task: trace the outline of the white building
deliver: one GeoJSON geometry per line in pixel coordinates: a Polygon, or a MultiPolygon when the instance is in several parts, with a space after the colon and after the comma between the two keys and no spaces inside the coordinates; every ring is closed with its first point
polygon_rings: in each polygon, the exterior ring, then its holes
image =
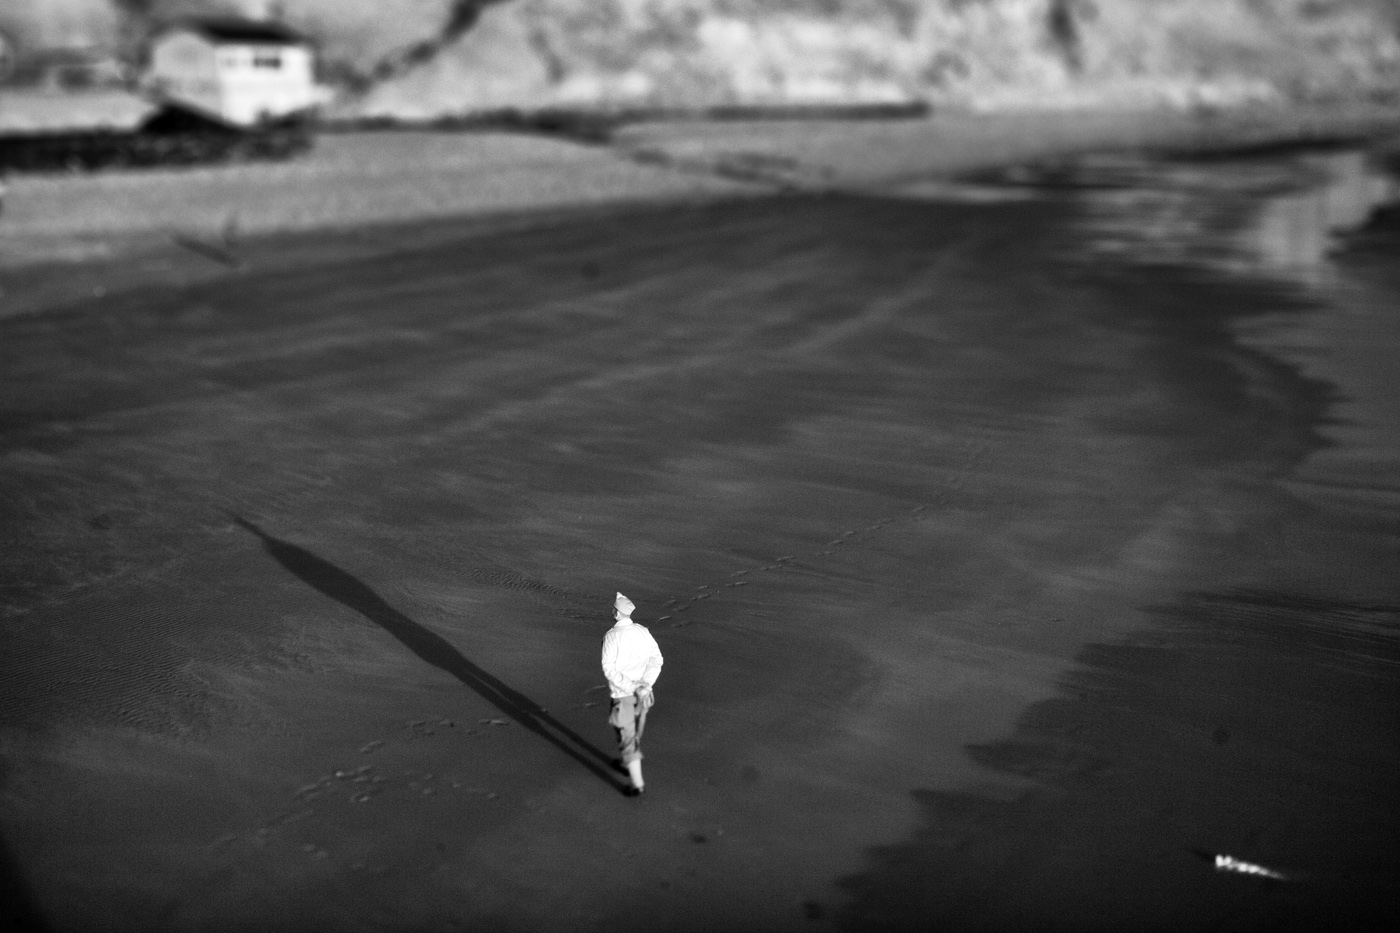
{"type": "Polygon", "coordinates": [[[180,21],[161,30],[152,40],[147,86],[156,96],[235,124],[246,125],[305,111],[325,101],[325,93],[314,80],[314,51],[309,40],[277,22],[263,20],[199,18],[180,21]]]}

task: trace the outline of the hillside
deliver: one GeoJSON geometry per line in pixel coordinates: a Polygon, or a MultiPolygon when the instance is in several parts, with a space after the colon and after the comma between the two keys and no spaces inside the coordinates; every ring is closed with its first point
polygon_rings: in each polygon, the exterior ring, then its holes
{"type": "Polygon", "coordinates": [[[187,13],[272,12],[315,37],[322,51],[326,77],[343,88],[339,112],[422,117],[501,107],[849,103],[928,101],[988,108],[1134,105],[1163,102],[1183,106],[1400,94],[1400,0],[279,0],[7,0],[0,10],[0,30],[24,45],[84,42],[115,45],[139,55],[139,37],[160,21],[187,13]]]}
{"type": "Polygon", "coordinates": [[[485,11],[473,27],[423,63],[374,86],[353,107],[362,112],[429,114],[484,107],[552,104],[701,106],[723,104],[871,103],[914,100],[986,107],[1112,105],[1155,103],[1225,105],[1244,101],[1391,94],[1400,86],[1400,4],[1388,0],[810,0],[512,0],[485,11]]]}

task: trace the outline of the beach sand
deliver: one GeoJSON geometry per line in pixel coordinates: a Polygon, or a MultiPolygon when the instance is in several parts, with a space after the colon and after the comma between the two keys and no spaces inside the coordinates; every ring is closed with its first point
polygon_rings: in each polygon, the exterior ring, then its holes
{"type": "MultiPolygon", "coordinates": [[[[7,495],[0,807],[11,902],[57,929],[666,929],[1288,927],[1394,918],[1397,821],[1390,784],[1397,764],[1395,426],[1383,419],[1386,366],[1358,382],[1349,355],[1398,344],[1387,283],[1359,244],[1323,281],[1194,261],[1151,262],[1156,226],[1123,256],[1097,203],[1128,224],[1220,199],[1138,180],[1123,193],[1164,192],[1153,207],[1092,200],[1085,186],[981,182],[963,199],[926,193],[902,169],[855,190],[770,193],[772,180],[678,183],[656,204],[614,198],[490,216],[240,238],[234,265],[124,229],[108,260],[9,268],[0,337],[0,469],[7,495]],[[667,656],[646,738],[647,797],[620,795],[596,654],[618,588],[635,600],[667,656]],[[1217,854],[1277,868],[1284,882],[1218,871],[1217,854]],[[1322,460],[1352,448],[1368,479],[1322,460]],[[1346,437],[1328,433],[1346,403],[1346,437]]],[[[1252,192],[1222,214],[1258,217],[1252,192]]]]}

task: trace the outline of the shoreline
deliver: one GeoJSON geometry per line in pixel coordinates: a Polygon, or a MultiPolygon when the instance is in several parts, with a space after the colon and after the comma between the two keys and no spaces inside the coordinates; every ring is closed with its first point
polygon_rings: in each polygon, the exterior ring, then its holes
{"type": "MultiPolygon", "coordinates": [[[[1335,772],[1296,747],[1295,724],[1327,733],[1334,758],[1354,754],[1348,729],[1386,712],[1307,669],[1336,657],[1328,632],[1361,630],[1341,589],[1376,605],[1365,626],[1393,620],[1394,587],[1373,535],[1292,503],[1280,489],[1315,440],[1321,398],[1304,374],[1244,352],[1228,321],[1281,300],[1251,279],[1224,286],[1165,270],[1065,266],[1065,204],[1046,192],[1040,202],[927,206],[893,198],[815,197],[693,206],[675,217],[647,206],[597,205],[552,225],[553,213],[248,238],[241,271],[178,247],[180,266],[130,270],[132,296],[110,293],[43,320],[9,320],[11,478],[44,509],[23,527],[53,552],[84,559],[87,589],[16,613],[16,694],[26,682],[67,684],[68,711],[111,717],[77,730],[37,688],[21,697],[58,735],[0,732],[15,763],[3,827],[44,903],[76,929],[107,920],[190,928],[244,917],[309,927],[352,919],[405,928],[508,922],[525,929],[616,929],[620,903],[646,906],[656,926],[711,929],[745,918],[772,929],[928,925],[930,897],[954,925],[1037,916],[1090,922],[1109,905],[1163,909],[1269,919],[1304,895],[1232,889],[1191,847],[1293,869],[1314,859],[1309,841],[1354,864],[1337,827],[1357,825],[1392,747],[1358,738],[1378,764],[1335,772]],[[668,655],[648,764],[652,796],[633,807],[451,674],[391,635],[407,618],[605,749],[594,664],[612,584],[623,579],[668,655]],[[1302,566],[1314,571],[1310,603],[1239,595],[1243,588],[1299,595],[1302,566]],[[1327,780],[1351,795],[1311,792],[1300,818],[1286,804],[1327,780]],[[263,543],[228,521],[228,509],[266,530],[263,543]],[[154,805],[181,820],[142,819],[154,805]]],[[[1383,636],[1375,683],[1394,684],[1383,636]]]]}
{"type": "MultiPolygon", "coordinates": [[[[287,162],[111,172],[77,176],[13,175],[0,226],[0,315],[36,310],[46,298],[26,295],[46,270],[133,262],[193,249],[214,264],[237,269],[239,248],[257,239],[407,231],[419,224],[457,223],[509,227],[572,212],[810,191],[880,192],[923,181],[944,181],[1024,165],[1060,162],[1102,152],[1157,153],[1170,156],[1216,156],[1400,137],[1400,114],[1385,106],[1356,102],[1340,107],[1315,106],[1190,112],[1167,109],[1116,111],[933,112],[926,118],[680,120],[623,124],[603,143],[558,135],[502,130],[379,129],[320,133],[312,152],[287,162]]],[[[70,290],[52,297],[57,304],[80,295],[70,290]]]]}

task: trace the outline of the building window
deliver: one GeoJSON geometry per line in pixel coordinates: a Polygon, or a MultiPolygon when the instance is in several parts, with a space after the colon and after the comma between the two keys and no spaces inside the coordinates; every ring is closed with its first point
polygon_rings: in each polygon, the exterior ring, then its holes
{"type": "Polygon", "coordinates": [[[279,70],[282,65],[282,58],[280,52],[276,51],[266,51],[260,50],[253,53],[253,68],[258,69],[279,70]]]}

